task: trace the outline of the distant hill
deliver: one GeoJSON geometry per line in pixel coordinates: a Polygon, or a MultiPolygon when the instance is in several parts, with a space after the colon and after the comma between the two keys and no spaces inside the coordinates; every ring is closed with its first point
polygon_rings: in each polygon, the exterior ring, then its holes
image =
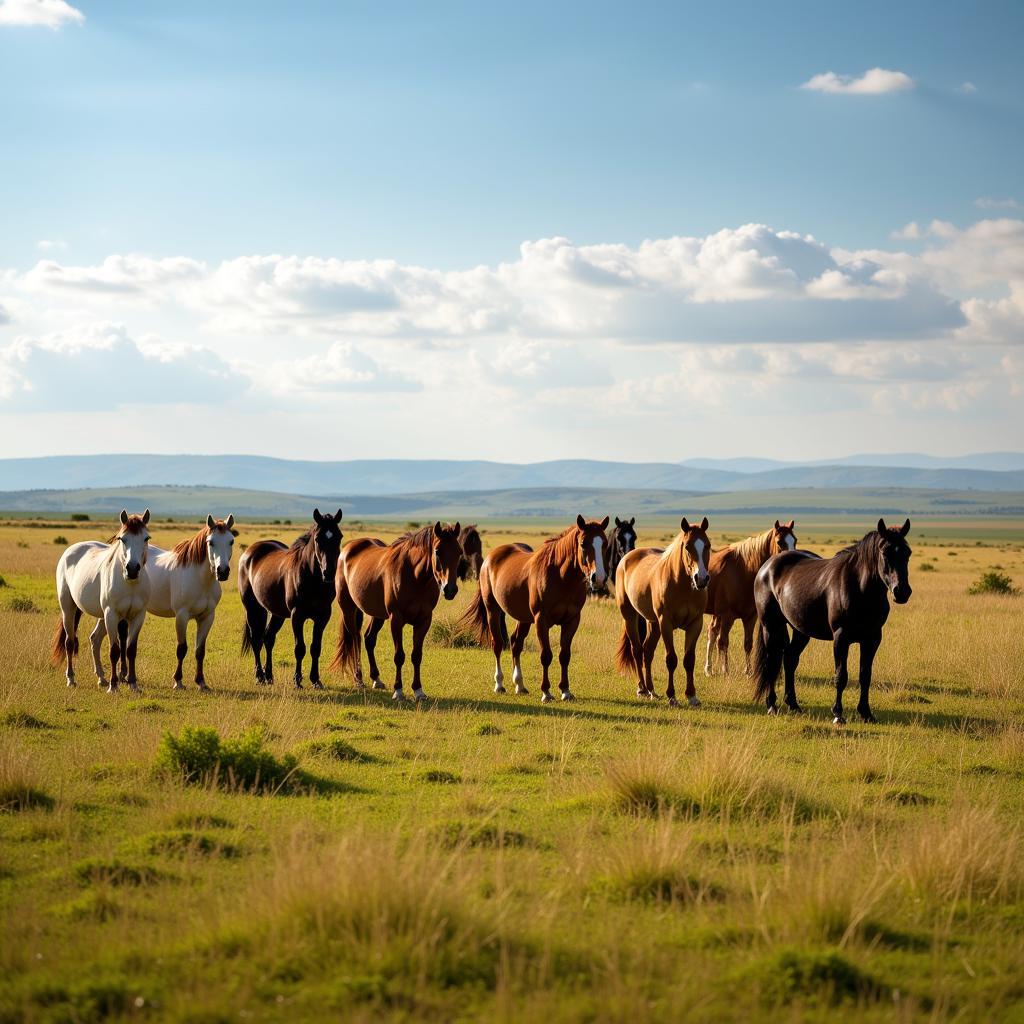
{"type": "MultiPolygon", "coordinates": [[[[135,455],[116,454],[0,460],[0,491],[127,487],[148,485],[211,486],[292,494],[400,495],[538,488],[589,487],[719,493],[792,487],[835,488],[891,487],[994,491],[1024,491],[1024,468],[986,469],[963,466],[908,466],[853,464],[840,460],[819,464],[774,464],[767,460],[729,460],[711,465],[563,460],[524,464],[446,460],[362,460],[323,462],[288,460],[257,456],[135,455]],[[734,464],[742,468],[718,468],[734,464]]],[[[1015,459],[1024,464],[1024,456],[1007,453],[968,457],[1014,465],[1015,459]]],[[[903,458],[899,456],[853,456],[849,458],[903,458]]]]}
{"type": "Polygon", "coordinates": [[[863,515],[947,515],[1024,516],[1024,492],[975,492],[886,488],[788,489],[711,494],[661,489],[640,490],[617,488],[533,488],[369,496],[328,494],[304,495],[227,488],[151,487],[0,492],[0,512],[14,515],[88,513],[97,517],[114,515],[123,507],[136,510],[149,506],[158,520],[171,515],[201,519],[209,512],[253,519],[289,518],[301,523],[315,506],[332,510],[340,504],[347,519],[392,518],[407,520],[450,519],[571,518],[574,514],[660,516],[715,514],[742,516],[863,515]]]}

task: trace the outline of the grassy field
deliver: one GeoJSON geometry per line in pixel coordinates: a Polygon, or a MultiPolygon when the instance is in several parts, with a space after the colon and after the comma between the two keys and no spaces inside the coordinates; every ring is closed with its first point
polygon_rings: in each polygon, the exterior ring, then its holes
{"type": "MultiPolygon", "coordinates": [[[[610,667],[619,625],[613,602],[590,601],[574,650],[572,705],[540,706],[536,643],[523,656],[530,697],[492,695],[493,658],[443,627],[465,607],[475,583],[439,609],[423,667],[428,703],[395,707],[387,694],[358,691],[330,670],[324,694],[291,689],[289,644],[282,633],[274,692],[258,688],[238,650],[243,616],[233,582],[227,586],[206,659],[213,695],[171,692],[172,622],[149,618],[139,648],[142,695],[100,692],[84,657],[74,691],[47,661],[56,612],[52,570],[65,542],[111,534],[110,523],[0,524],[0,803],[0,1021],[429,1019],[672,1020],[1024,1020],[1024,596],[967,595],[981,572],[996,569],[1024,585],[1024,526],[1019,519],[915,519],[911,604],[894,609],[875,666],[875,726],[831,725],[831,651],[822,643],[807,649],[796,684],[806,715],[767,719],[742,675],[696,679],[701,709],[636,704],[633,685],[610,667]],[[167,733],[180,737],[184,727],[214,728],[225,745],[246,736],[250,759],[261,744],[299,780],[274,792],[247,792],[219,777],[188,781],[159,767],[167,733]]],[[[870,515],[797,522],[801,545],[829,554],[871,526],[870,515]]],[[[540,540],[549,523],[485,524],[485,548],[510,538],[540,540]]],[[[715,544],[769,525],[735,517],[711,522],[715,544]]],[[[298,526],[241,524],[239,542],[297,534],[298,526]]],[[[153,540],[166,547],[192,531],[186,524],[158,522],[153,540]]],[[[673,524],[641,522],[641,544],[667,540],[673,524]]],[[[377,648],[390,668],[386,630],[377,648]]]]}

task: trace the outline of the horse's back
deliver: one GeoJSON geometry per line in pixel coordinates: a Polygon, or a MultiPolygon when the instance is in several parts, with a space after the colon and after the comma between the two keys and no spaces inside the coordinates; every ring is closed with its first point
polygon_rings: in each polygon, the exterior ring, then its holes
{"type": "Polygon", "coordinates": [[[834,559],[824,559],[812,552],[804,550],[792,550],[778,553],[767,560],[754,578],[755,599],[758,615],[764,618],[773,602],[777,605],[788,622],[801,632],[818,639],[830,639],[832,635],[828,612],[830,591],[835,585],[837,564],[834,559]]]}
{"type": "Polygon", "coordinates": [[[343,580],[349,595],[363,613],[373,618],[388,618],[385,593],[385,577],[388,573],[393,548],[378,538],[357,538],[344,545],[339,558],[336,579],[339,583],[343,580]]]}
{"type": "Polygon", "coordinates": [[[533,549],[525,543],[517,542],[498,546],[491,551],[485,560],[489,589],[503,610],[520,621],[528,621],[531,617],[529,602],[529,586],[531,559],[535,556],[533,549]]]}
{"type": "Polygon", "coordinates": [[[70,545],[63,553],[59,560],[56,574],[59,600],[65,591],[78,607],[91,616],[98,617],[102,616],[101,593],[101,571],[104,558],[110,546],[100,541],[84,541],[70,545]]]}
{"type": "Polygon", "coordinates": [[[742,556],[733,544],[724,548],[713,550],[708,563],[709,581],[705,614],[714,615],[733,615],[739,618],[745,618],[754,613],[754,580],[757,573],[750,573],[743,561],[742,556]]]}

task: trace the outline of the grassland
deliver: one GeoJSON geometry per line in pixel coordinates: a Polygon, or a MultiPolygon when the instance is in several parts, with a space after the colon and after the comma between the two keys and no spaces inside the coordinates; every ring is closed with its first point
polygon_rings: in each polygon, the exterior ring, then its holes
{"type": "MultiPolygon", "coordinates": [[[[893,611],[875,667],[876,726],[831,726],[831,651],[816,643],[805,654],[797,685],[807,715],[769,720],[751,702],[743,676],[697,678],[700,710],[636,704],[632,685],[610,669],[618,617],[610,601],[591,601],[574,648],[574,705],[539,706],[535,643],[525,655],[529,698],[491,694],[492,659],[442,627],[425,652],[426,705],[401,706],[327,672],[327,693],[295,692],[287,681],[288,644],[280,643],[274,692],[257,688],[238,650],[242,618],[233,582],[226,590],[206,660],[213,695],[171,692],[174,640],[170,621],[149,619],[141,637],[141,694],[100,692],[83,662],[74,691],[47,661],[55,614],[52,571],[63,541],[110,535],[111,524],[59,521],[0,524],[0,930],[0,1021],[429,1019],[676,1020],[1024,1020],[1024,597],[966,594],[981,572],[997,568],[1024,585],[1024,525],[1017,519],[914,521],[913,601],[893,611]],[[213,728],[226,744],[246,735],[279,759],[297,758],[299,786],[255,791],[157,769],[164,738],[188,727],[213,728]]],[[[798,522],[801,544],[828,553],[862,533],[869,523],[842,515],[798,522]]],[[[485,547],[513,537],[537,541],[549,523],[486,524],[485,547]]],[[[714,543],[746,534],[763,523],[736,517],[711,520],[714,543]]],[[[296,533],[297,527],[242,524],[239,543],[296,533]]],[[[153,539],[166,547],[190,532],[186,524],[159,522],[153,539]]],[[[643,522],[642,543],[668,538],[670,522],[643,522]]],[[[465,605],[473,585],[437,613],[448,624],[465,605]]]]}

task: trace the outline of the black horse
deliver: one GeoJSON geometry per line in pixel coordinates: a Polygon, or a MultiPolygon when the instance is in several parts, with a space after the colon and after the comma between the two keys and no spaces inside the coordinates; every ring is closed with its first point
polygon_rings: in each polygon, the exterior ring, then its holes
{"type": "Polygon", "coordinates": [[[795,673],[802,652],[811,639],[831,640],[834,646],[836,699],[832,709],[835,724],[845,724],[842,696],[848,680],[847,661],[850,645],[860,643],[860,698],[857,710],[864,722],[875,722],[868,702],[872,665],[890,609],[888,591],[898,605],[908,602],[912,592],[907,575],[911,549],[905,539],[911,527],[908,518],[901,528],[888,528],[881,518],[876,528],[856,544],[827,559],[799,550],[782,552],[771,557],[758,572],[753,586],[759,621],[754,650],[755,699],[765,698],[769,714],[778,714],[775,685],[781,667],[785,670],[785,703],[791,711],[800,712],[795,693],[795,673]],[[792,639],[786,626],[793,626],[792,639]]]}
{"type": "Polygon", "coordinates": [[[459,539],[463,550],[463,556],[460,560],[457,572],[458,579],[463,582],[472,577],[479,578],[479,572],[483,562],[482,542],[477,524],[470,524],[461,528],[459,539]]]}
{"type": "Polygon", "coordinates": [[[615,517],[615,525],[609,539],[609,547],[607,571],[609,588],[614,587],[616,569],[624,556],[636,547],[637,536],[634,527],[636,517],[632,517],[627,521],[615,517]]]}

